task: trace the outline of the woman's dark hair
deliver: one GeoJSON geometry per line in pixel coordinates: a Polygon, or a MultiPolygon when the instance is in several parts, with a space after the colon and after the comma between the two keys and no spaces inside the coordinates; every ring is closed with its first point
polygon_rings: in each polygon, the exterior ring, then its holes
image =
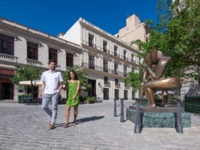
{"type": "Polygon", "coordinates": [[[73,72],[74,76],[74,79],[77,80],[78,80],[78,76],[76,72],[74,70],[70,70],[68,74],[69,79],[71,79],[70,74],[70,72],[73,72]]]}

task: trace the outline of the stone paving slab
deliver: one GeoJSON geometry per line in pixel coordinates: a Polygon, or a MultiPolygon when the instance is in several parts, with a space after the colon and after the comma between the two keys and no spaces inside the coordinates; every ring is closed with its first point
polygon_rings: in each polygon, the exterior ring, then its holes
{"type": "MultiPolygon", "coordinates": [[[[0,103],[0,150],[65,150],[63,149],[70,150],[162,150],[200,150],[200,115],[192,114],[192,128],[184,128],[183,134],[177,133],[174,128],[143,128],[142,133],[138,134],[134,134],[134,124],[125,118],[125,122],[121,123],[120,121],[120,117],[113,117],[113,103],[105,101],[103,103],[87,104],[83,104],[79,106],[79,113],[76,126],[71,126],[71,122],[73,121],[73,109],[71,110],[70,123],[68,128],[64,128],[62,125],[65,121],[65,105],[59,105],[58,112],[58,116],[56,124],[56,129],[50,131],[48,125],[49,119],[46,113],[41,109],[41,105],[29,105],[10,103],[0,103]]],[[[132,101],[124,102],[127,107],[132,104],[132,101]]],[[[119,116],[120,110],[118,106],[117,113],[119,116]]]]}

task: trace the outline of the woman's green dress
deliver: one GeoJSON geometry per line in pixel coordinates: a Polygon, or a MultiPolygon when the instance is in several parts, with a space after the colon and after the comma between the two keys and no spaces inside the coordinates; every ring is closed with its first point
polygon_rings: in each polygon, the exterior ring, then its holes
{"type": "Polygon", "coordinates": [[[68,94],[66,95],[68,95],[66,103],[67,106],[74,107],[79,105],[79,93],[77,94],[76,99],[73,100],[73,97],[76,92],[77,86],[78,86],[78,82],[76,81],[72,83],[73,82],[68,81],[68,94]]]}

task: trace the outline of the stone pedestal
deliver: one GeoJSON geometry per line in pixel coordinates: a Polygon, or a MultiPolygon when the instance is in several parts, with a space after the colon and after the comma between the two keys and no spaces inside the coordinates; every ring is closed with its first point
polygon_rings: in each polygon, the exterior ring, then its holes
{"type": "MultiPolygon", "coordinates": [[[[145,109],[143,111],[139,111],[141,112],[141,123],[142,127],[147,127],[152,128],[150,127],[163,128],[175,128],[177,120],[176,122],[177,117],[176,112],[176,108],[165,108],[164,107],[164,112],[160,112],[159,109],[162,110],[163,110],[163,108],[150,108],[150,111],[144,111],[145,109]],[[154,111],[152,110],[154,109],[154,111]]],[[[191,127],[191,114],[187,112],[182,112],[182,120],[183,128],[186,128],[191,127]]],[[[132,107],[128,109],[126,109],[126,118],[132,122],[135,123],[135,109],[136,108],[132,107]]]]}

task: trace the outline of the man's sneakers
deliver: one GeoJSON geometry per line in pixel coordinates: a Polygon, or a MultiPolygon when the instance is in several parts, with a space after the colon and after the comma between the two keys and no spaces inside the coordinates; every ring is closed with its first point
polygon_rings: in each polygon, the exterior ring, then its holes
{"type": "Polygon", "coordinates": [[[53,125],[51,125],[51,120],[49,123],[49,129],[51,130],[55,128],[55,126],[53,125]]]}
{"type": "Polygon", "coordinates": [[[49,129],[51,130],[55,128],[55,126],[54,125],[50,125],[49,129]]]}

